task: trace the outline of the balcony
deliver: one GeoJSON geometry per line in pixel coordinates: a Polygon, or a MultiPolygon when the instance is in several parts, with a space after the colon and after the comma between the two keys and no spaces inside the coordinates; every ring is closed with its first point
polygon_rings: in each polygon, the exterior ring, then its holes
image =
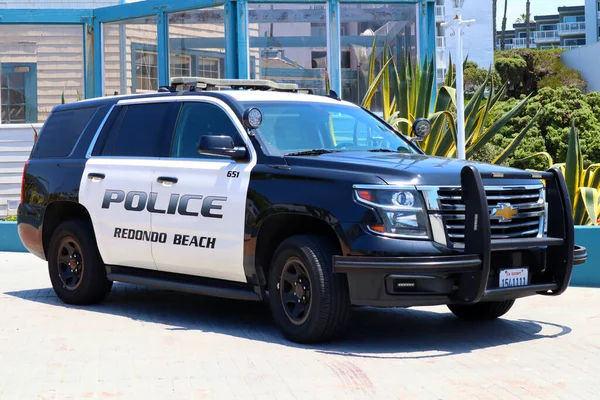
{"type": "Polygon", "coordinates": [[[586,27],[585,22],[571,22],[569,23],[564,23],[558,24],[558,31],[560,36],[573,35],[585,34],[586,27]]]}
{"type": "MultiPolygon", "coordinates": [[[[510,50],[514,48],[512,42],[513,39],[507,39],[505,42],[505,50],[510,50]]],[[[497,40],[496,45],[496,50],[500,50],[501,48],[501,40],[497,40]]]]}
{"type": "Polygon", "coordinates": [[[546,43],[555,43],[560,41],[560,36],[558,31],[557,30],[554,30],[550,31],[538,31],[534,32],[534,37],[535,41],[537,44],[546,43]]]}
{"type": "MultiPolygon", "coordinates": [[[[525,38],[516,38],[514,39],[513,40],[513,47],[511,48],[517,49],[526,48],[527,46],[527,39],[525,38]]],[[[529,48],[536,48],[536,44],[535,40],[532,36],[529,41],[530,43],[529,48]]]]}
{"type": "Polygon", "coordinates": [[[577,48],[584,47],[581,45],[568,45],[566,46],[561,46],[561,48],[568,51],[569,50],[575,49],[577,48]]]}
{"type": "Polygon", "coordinates": [[[436,22],[443,22],[445,18],[445,6],[441,5],[436,5],[435,8],[435,16],[436,22]]]}

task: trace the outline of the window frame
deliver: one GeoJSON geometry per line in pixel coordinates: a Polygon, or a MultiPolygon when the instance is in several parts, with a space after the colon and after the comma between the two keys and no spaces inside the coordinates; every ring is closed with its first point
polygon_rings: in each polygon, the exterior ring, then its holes
{"type": "MultiPolygon", "coordinates": [[[[9,119],[6,122],[2,121],[0,115],[0,124],[7,125],[23,124],[38,123],[38,104],[37,81],[37,63],[19,63],[9,62],[5,63],[3,61],[0,65],[0,73],[5,74],[10,69],[14,74],[14,68],[19,67],[29,68],[29,71],[24,73],[24,91],[25,121],[21,122],[11,123],[9,119]]],[[[0,100],[0,113],[2,110],[2,105],[0,100]]]]}
{"type": "MultiPolygon", "coordinates": [[[[169,52],[169,78],[172,78],[171,73],[171,65],[170,60],[171,54],[182,56],[189,56],[191,61],[190,68],[191,76],[199,76],[199,63],[202,58],[215,59],[219,61],[219,67],[218,71],[219,75],[218,79],[222,79],[226,73],[225,68],[226,54],[217,51],[191,50],[191,49],[178,52],[169,52]]],[[[131,45],[131,90],[132,94],[138,93],[138,89],[147,92],[152,92],[156,90],[152,89],[139,89],[137,86],[137,80],[136,59],[137,53],[142,52],[156,54],[158,59],[158,45],[146,44],[137,42],[133,42],[131,45]]],[[[157,74],[157,91],[159,86],[157,74]]]]}

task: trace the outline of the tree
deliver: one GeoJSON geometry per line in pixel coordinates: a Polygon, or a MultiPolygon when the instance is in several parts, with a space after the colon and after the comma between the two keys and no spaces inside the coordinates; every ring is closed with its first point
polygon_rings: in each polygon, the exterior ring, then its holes
{"type": "Polygon", "coordinates": [[[531,35],[530,28],[530,16],[531,18],[530,11],[530,0],[527,0],[526,5],[526,16],[525,20],[527,25],[526,48],[530,48],[530,33],[531,35]]]}
{"type": "Polygon", "coordinates": [[[504,10],[504,14],[502,24],[501,46],[501,50],[505,50],[505,38],[506,34],[507,16],[508,0],[505,0],[504,10]]]}
{"type": "Polygon", "coordinates": [[[497,50],[497,44],[496,46],[497,40],[497,20],[496,22],[497,16],[497,0],[492,0],[493,16],[493,38],[494,50],[497,50]]]}

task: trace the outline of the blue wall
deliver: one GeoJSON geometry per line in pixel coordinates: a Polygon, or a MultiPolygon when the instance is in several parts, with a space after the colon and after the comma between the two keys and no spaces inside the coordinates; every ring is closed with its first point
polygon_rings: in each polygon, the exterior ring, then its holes
{"type": "MultiPolygon", "coordinates": [[[[586,247],[588,252],[588,259],[585,264],[574,268],[571,286],[600,287],[600,228],[596,227],[576,227],[576,244],[586,247]]],[[[14,222],[0,222],[0,251],[21,252],[25,252],[26,250],[21,242],[17,232],[17,224],[14,222]]]]}
{"type": "Polygon", "coordinates": [[[571,286],[600,287],[600,227],[582,227],[575,227],[575,244],[586,247],[588,254],[588,261],[583,265],[574,267],[573,278],[572,276],[571,286]]]}
{"type": "Polygon", "coordinates": [[[0,251],[22,252],[26,251],[18,235],[17,228],[17,224],[14,222],[6,222],[0,221],[0,251]]]}

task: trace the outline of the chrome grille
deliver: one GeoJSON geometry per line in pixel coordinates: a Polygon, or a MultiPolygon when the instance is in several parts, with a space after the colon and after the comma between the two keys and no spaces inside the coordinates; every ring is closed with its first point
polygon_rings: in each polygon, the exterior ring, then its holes
{"type": "MultiPolygon", "coordinates": [[[[543,235],[546,211],[545,192],[543,185],[537,186],[491,187],[486,187],[486,192],[490,215],[492,239],[510,239],[539,237],[543,235]],[[517,213],[512,218],[508,219],[493,214],[495,210],[503,209],[506,206],[517,213]]],[[[435,208],[441,212],[442,218],[448,241],[458,247],[464,247],[465,215],[465,206],[462,200],[462,193],[460,188],[439,188],[436,193],[437,203],[435,208]]]]}

